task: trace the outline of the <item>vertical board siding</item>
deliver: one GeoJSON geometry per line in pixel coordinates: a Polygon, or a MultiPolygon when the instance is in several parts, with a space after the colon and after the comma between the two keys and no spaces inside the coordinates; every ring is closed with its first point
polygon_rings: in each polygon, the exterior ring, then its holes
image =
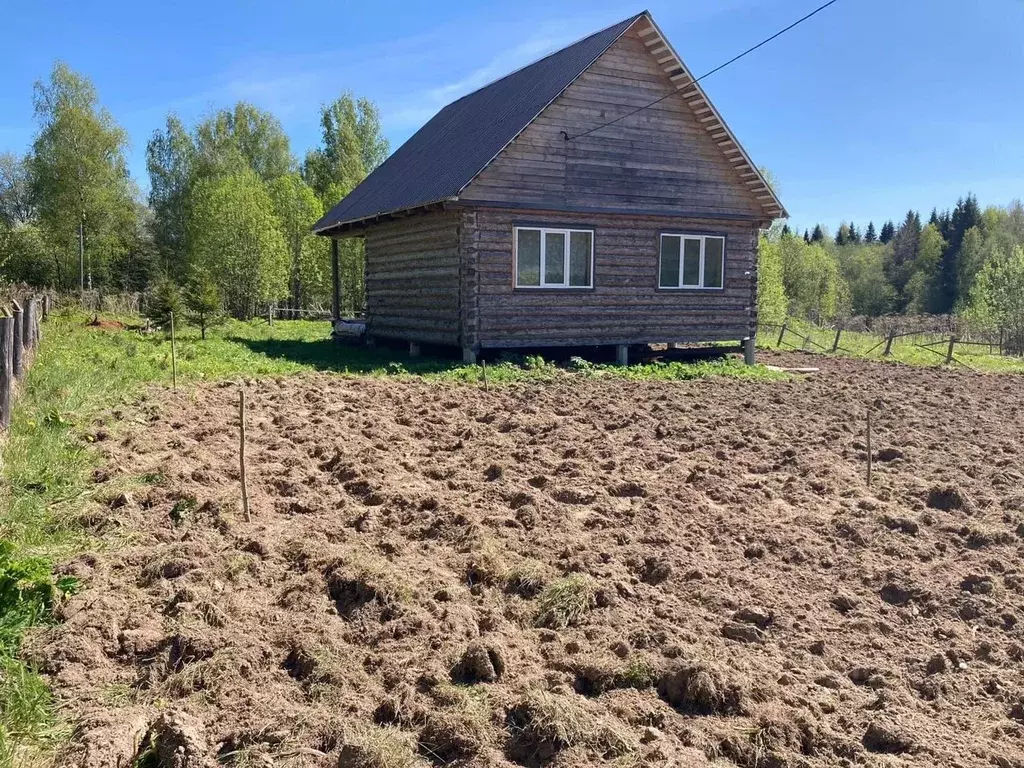
{"type": "Polygon", "coordinates": [[[460,199],[524,204],[533,203],[547,207],[681,213],[712,217],[719,215],[763,217],[763,209],[735,169],[634,30],[629,32],[604,53],[506,148],[460,195],[460,199]],[[589,135],[565,141],[562,130],[573,136],[667,96],[663,101],[589,135]]]}
{"type": "Polygon", "coordinates": [[[569,213],[480,208],[473,213],[474,227],[463,227],[463,238],[472,237],[476,286],[473,339],[483,347],[612,344],[738,340],[750,335],[755,316],[755,267],[758,230],[752,222],[672,217],[569,213]],[[515,289],[513,270],[513,227],[518,224],[594,227],[594,286],[593,290],[515,289]],[[662,232],[719,234],[727,236],[724,290],[664,290],[658,288],[659,243],[662,232]]]}
{"type": "Polygon", "coordinates": [[[423,342],[456,345],[460,343],[460,285],[462,281],[460,251],[460,212],[438,211],[370,226],[365,235],[367,311],[367,333],[373,336],[423,342]]]}

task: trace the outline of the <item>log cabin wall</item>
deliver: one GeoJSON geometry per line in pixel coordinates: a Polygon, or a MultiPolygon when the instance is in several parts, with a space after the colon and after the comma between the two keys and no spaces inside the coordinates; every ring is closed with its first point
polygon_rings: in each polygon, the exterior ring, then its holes
{"type": "Polygon", "coordinates": [[[725,153],[702,125],[707,116],[696,113],[679,92],[633,28],[620,38],[503,150],[458,196],[461,201],[535,204],[549,209],[627,211],[708,217],[734,217],[765,219],[763,209],[725,153]],[[563,130],[573,136],[660,99],[664,100],[586,136],[565,140],[563,130]]]}
{"type": "Polygon", "coordinates": [[[461,230],[476,274],[475,294],[471,295],[473,323],[466,327],[467,344],[488,348],[559,345],[563,346],[737,340],[753,334],[756,320],[755,308],[757,224],[743,221],[686,217],[569,213],[535,210],[479,208],[472,212],[473,223],[461,230]],[[570,226],[594,229],[594,289],[555,289],[515,288],[513,269],[513,229],[515,225],[570,226]],[[660,233],[724,234],[726,236],[724,290],[658,289],[660,233]]]}
{"type": "Polygon", "coordinates": [[[450,345],[460,345],[460,293],[461,273],[459,224],[461,214],[456,211],[436,211],[376,224],[365,230],[367,321],[367,333],[372,336],[450,345]]]}

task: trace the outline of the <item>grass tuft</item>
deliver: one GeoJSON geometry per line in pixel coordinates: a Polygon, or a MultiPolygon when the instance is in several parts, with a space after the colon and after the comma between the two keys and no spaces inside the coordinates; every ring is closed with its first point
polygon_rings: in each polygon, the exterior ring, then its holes
{"type": "Polygon", "coordinates": [[[596,591],[592,580],[583,575],[576,574],[554,581],[543,591],[538,599],[538,612],[535,622],[536,626],[554,629],[562,629],[579,623],[594,605],[596,591]]]}

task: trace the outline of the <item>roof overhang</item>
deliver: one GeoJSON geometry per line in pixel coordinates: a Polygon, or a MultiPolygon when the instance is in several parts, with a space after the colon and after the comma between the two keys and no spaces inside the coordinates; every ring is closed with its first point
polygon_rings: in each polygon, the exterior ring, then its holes
{"type": "Polygon", "coordinates": [[[420,213],[445,209],[448,203],[458,201],[458,197],[450,197],[410,207],[403,208],[345,221],[333,223],[327,226],[312,229],[312,233],[323,236],[338,236],[352,233],[378,223],[400,219],[420,213]]]}

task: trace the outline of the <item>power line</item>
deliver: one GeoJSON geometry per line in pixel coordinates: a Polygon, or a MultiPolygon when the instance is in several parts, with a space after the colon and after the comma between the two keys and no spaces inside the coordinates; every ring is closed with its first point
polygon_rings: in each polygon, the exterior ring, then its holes
{"type": "MultiPolygon", "coordinates": [[[[796,27],[827,8],[839,0],[830,0],[809,13],[772,35],[734,57],[697,78],[690,85],[695,85],[711,75],[716,73],[796,27]]],[[[566,141],[572,140],[585,136],[651,107],[674,95],[677,91],[673,91],[650,103],[635,109],[612,120],[570,137],[567,132],[561,131],[566,141]]]]}

